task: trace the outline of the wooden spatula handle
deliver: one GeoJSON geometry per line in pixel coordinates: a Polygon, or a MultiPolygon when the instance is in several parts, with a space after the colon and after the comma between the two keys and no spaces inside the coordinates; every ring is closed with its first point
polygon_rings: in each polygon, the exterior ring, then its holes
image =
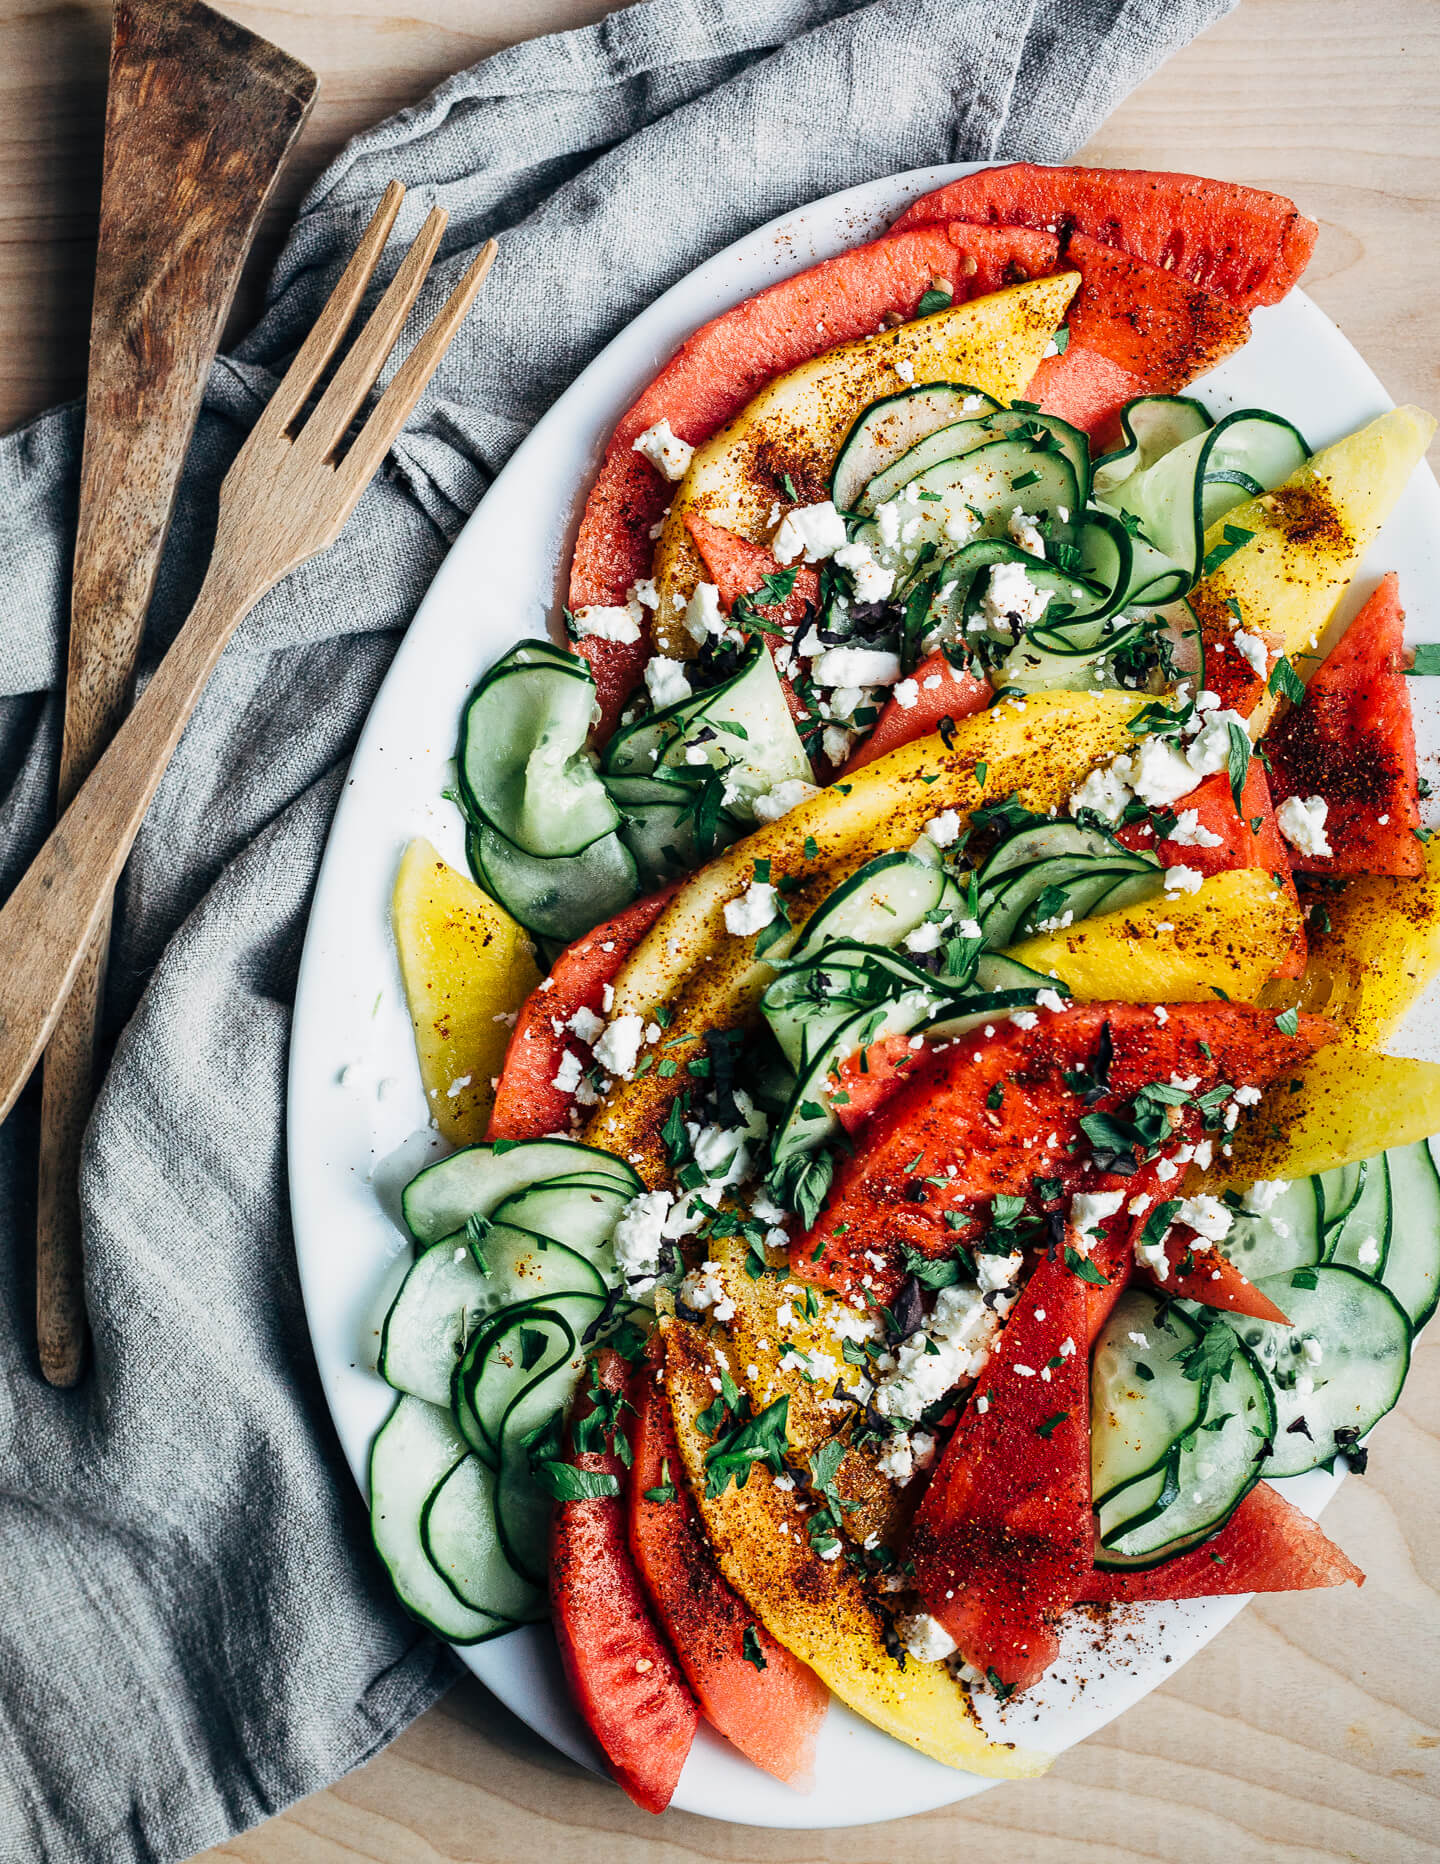
{"type": "Polygon", "coordinates": [[[143,694],[0,912],[0,1121],[7,1115],[55,1027],[62,1004],[107,913],[110,898],[148,806],[206,682],[236,624],[267,588],[235,582],[218,541],[216,556],[187,621],[143,694]]]}

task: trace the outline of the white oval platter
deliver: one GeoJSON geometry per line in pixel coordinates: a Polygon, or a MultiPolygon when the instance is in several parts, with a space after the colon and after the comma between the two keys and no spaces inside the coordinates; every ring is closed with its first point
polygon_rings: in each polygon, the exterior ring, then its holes
{"type": "MultiPolygon", "coordinates": [[[[676,284],[615,338],[533,428],[465,526],[416,614],[360,737],[321,868],[301,966],[290,1057],[288,1148],[293,1219],[304,1299],[322,1382],[347,1460],[363,1490],[368,1448],[394,1397],[373,1370],[380,1320],[410,1256],[398,1217],[398,1192],[413,1171],[444,1148],[429,1129],[388,920],[395,866],[406,842],[422,833],[463,869],[459,815],[444,799],[460,710],[477,676],[519,637],[546,633],[558,610],[582,499],[615,421],[682,340],[708,318],[778,279],[876,235],[916,196],[983,164],[922,169],[850,189],[776,221],[735,243],[676,284]]],[[[769,1778],[703,1727],[672,1803],[693,1813],[762,1827],[823,1828],[894,1819],[963,1799],[995,1783],[952,1771],[883,1735],[835,1703],[821,1730],[814,1792],[801,1796],[769,1778]]],[[[995,1733],[1056,1753],[1085,1738],[1153,1689],[1243,1610],[1244,1599],[1131,1608],[1125,1629],[1104,1636],[1080,1622],[1042,1686],[1006,1709],[983,1711],[995,1733]]],[[[1313,447],[1330,442],[1392,405],[1377,379],[1332,323],[1298,290],[1281,305],[1255,313],[1252,342],[1195,389],[1217,415],[1248,404],[1272,409],[1296,422],[1313,447]]],[[[466,1664],[520,1718],[574,1760],[599,1771],[599,1753],[569,1705],[549,1629],[542,1625],[458,1652],[466,1664]]],[[[1426,467],[1412,481],[1341,611],[1347,620],[1385,568],[1399,570],[1412,640],[1440,640],[1440,489],[1426,467]]],[[[1440,682],[1417,682],[1421,760],[1440,749],[1440,682]]],[[[1318,1473],[1284,1486],[1293,1500],[1316,1513],[1338,1481],[1318,1473]]],[[[1436,1053],[1437,1018],[1421,1006],[1407,1053],[1436,1053]]]]}

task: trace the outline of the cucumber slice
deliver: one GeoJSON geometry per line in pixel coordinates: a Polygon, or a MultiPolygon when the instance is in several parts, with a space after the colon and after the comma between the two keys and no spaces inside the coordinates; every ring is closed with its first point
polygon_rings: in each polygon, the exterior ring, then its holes
{"type": "Polygon", "coordinates": [[[485,823],[467,834],[467,854],[476,881],[531,933],[566,944],[617,913],[637,896],[638,885],[634,859],[617,834],[606,835],[571,857],[541,858],[525,852],[485,823]]]}
{"type": "Polygon", "coordinates": [[[1197,399],[1177,396],[1145,396],[1132,401],[1122,409],[1119,418],[1123,436],[1122,445],[1095,461],[1091,496],[1109,501],[1129,479],[1153,466],[1157,460],[1185,442],[1201,437],[1213,424],[1209,413],[1197,399]]]}
{"type": "Polygon", "coordinates": [[[426,1245],[454,1235],[471,1215],[490,1218],[501,1201],[531,1186],[584,1176],[613,1186],[627,1200],[644,1188],[633,1168],[613,1154],[564,1140],[543,1139],[515,1145],[478,1144],[461,1150],[423,1169],[406,1187],[401,1202],[407,1226],[417,1241],[426,1245]]]}
{"type": "Polygon", "coordinates": [[[728,808],[748,816],[756,796],[790,779],[812,780],[812,768],[794,726],[774,662],[763,642],[756,642],[731,679],[662,711],[649,715],[611,738],[603,758],[604,775],[655,778],[658,772],[676,772],[695,782],[702,763],[724,771],[728,808]]]}
{"type": "Polygon", "coordinates": [[[1344,1218],[1335,1227],[1325,1226],[1326,1260],[1357,1269],[1374,1280],[1384,1281],[1384,1266],[1389,1247],[1392,1222],[1390,1182],[1386,1156],[1382,1154],[1363,1163],[1359,1195],[1344,1218]]]}
{"type": "Polygon", "coordinates": [[[1351,1444],[1366,1434],[1397,1400],[1409,1365],[1411,1330],[1405,1311],[1387,1289],[1350,1268],[1327,1264],[1261,1279],[1256,1285],[1289,1317],[1289,1327],[1236,1315],[1226,1317],[1246,1346],[1255,1353],[1274,1395],[1276,1408],[1275,1444],[1263,1470],[1267,1478],[1300,1474],[1329,1461],[1342,1446],[1334,1433],[1344,1430],[1351,1444]]]}
{"type": "Polygon", "coordinates": [[[1322,1200],[1322,1218],[1327,1255],[1334,1238],[1338,1236],[1359,1201],[1366,1181],[1368,1161],[1357,1161],[1320,1174],[1318,1181],[1322,1200]]]}
{"type": "Polygon", "coordinates": [[[620,837],[635,860],[643,888],[649,890],[682,874],[693,872],[750,831],[750,825],[737,823],[724,808],[716,815],[713,835],[702,845],[696,833],[697,817],[694,807],[683,800],[625,808],[620,837]]]}
{"type": "Polygon", "coordinates": [[[593,1258],[551,1237],[492,1220],[481,1241],[471,1243],[472,1253],[485,1269],[486,1303],[484,1318],[516,1304],[574,1294],[604,1298],[607,1282],[593,1258]]]}
{"type": "Polygon", "coordinates": [[[1191,584],[1200,577],[1206,528],[1247,499],[1284,482],[1309,458],[1309,450],[1298,430],[1278,416],[1260,410],[1240,410],[1166,452],[1144,470],[1125,479],[1106,500],[1137,518],[1150,545],[1185,570],[1191,584]]]}
{"type": "Polygon", "coordinates": [[[1322,1259],[1321,1205],[1316,1182],[1309,1177],[1290,1182],[1263,1213],[1236,1212],[1222,1250],[1252,1282],[1297,1268],[1313,1266],[1322,1259]]]}
{"type": "Polygon", "coordinates": [[[428,1558],[421,1539],[421,1517],[429,1497],[466,1455],[466,1447],[447,1412],[414,1396],[402,1395],[372,1445],[369,1468],[371,1529],[374,1544],[403,1606],[421,1622],[451,1643],[475,1643],[509,1629],[509,1620],[464,1605],[428,1558]]]}
{"type": "Polygon", "coordinates": [[[396,1389],[443,1407],[449,1404],[453,1371],[468,1339],[488,1309],[486,1282],[461,1234],[430,1244],[412,1265],[383,1322],[378,1363],[379,1374],[396,1389]]]}
{"type": "Polygon", "coordinates": [[[1178,1361],[1200,1341],[1200,1329],[1172,1302],[1162,1302],[1143,1289],[1129,1289],[1122,1295],[1095,1344],[1091,1369],[1091,1456],[1092,1490],[1095,1506],[1101,1507],[1112,1494],[1161,1467],[1180,1437],[1199,1424],[1206,1397],[1205,1381],[1187,1380],[1178,1361]]]}
{"type": "MultiPolygon", "coordinates": [[[[897,543],[886,544],[879,522],[866,519],[857,532],[882,564],[898,572],[912,565],[927,544],[943,554],[950,546],[948,528],[978,520],[982,538],[1005,539],[1012,514],[1017,507],[1031,517],[1047,515],[1051,532],[1067,538],[1080,506],[1076,473],[1065,454],[1038,451],[1024,442],[1000,439],[978,447],[959,458],[946,460],[917,475],[902,488],[904,519],[897,543]],[[1070,516],[1066,522],[1058,518],[1062,507],[1070,516]]],[[[1028,558],[1038,569],[1040,560],[1028,558]]]]}
{"type": "Polygon", "coordinates": [[[777,1170],[795,1155],[811,1151],[835,1132],[838,1124],[830,1096],[840,1090],[835,1076],[842,1063],[859,1049],[886,1036],[909,1032],[933,1018],[945,1000],[933,989],[912,989],[880,1005],[864,1007],[831,1030],[814,1051],[814,1058],[801,1074],[772,1142],[772,1163],[777,1170]]]}
{"type": "Polygon", "coordinates": [[[1061,855],[1034,862],[1004,877],[996,887],[980,896],[980,921],[987,946],[1000,949],[1026,932],[1036,929],[1036,922],[1070,913],[1082,918],[1088,900],[1099,897],[1121,880],[1141,878],[1158,893],[1163,887],[1163,874],[1152,857],[1137,855],[1102,859],[1080,855],[1061,855]]]}
{"type": "Polygon", "coordinates": [[[569,669],[547,659],[509,667],[482,680],[468,703],[462,719],[456,768],[467,812],[531,856],[550,858],[576,855],[617,828],[620,818],[586,752],[596,687],[583,662],[574,657],[569,669]]]}
{"type": "Polygon", "coordinates": [[[510,1225],[538,1236],[552,1238],[608,1271],[612,1263],[611,1240],[614,1228],[631,1194],[599,1179],[585,1182],[567,1178],[525,1188],[505,1198],[494,1210],[493,1221],[498,1225],[510,1225]]]}
{"type": "MultiPolygon", "coordinates": [[[[928,1041],[937,1042],[970,1034],[976,1029],[1009,1016],[1015,1011],[1034,1007],[1038,993],[1033,987],[967,994],[937,1020],[923,1025],[928,1041]]],[[[1040,988],[1052,988],[1063,998],[1069,995],[1069,990],[1057,980],[1041,978],[1040,988]]]]}
{"type": "Polygon", "coordinates": [[[1143,1477],[1116,1493],[1100,1511],[1101,1535],[1096,1554],[1096,1565],[1134,1567],[1169,1557],[1217,1533],[1260,1477],[1262,1449],[1274,1428],[1275,1412],[1268,1384],[1253,1356],[1243,1349],[1233,1356],[1227,1372],[1209,1380],[1202,1421],[1178,1440],[1161,1470],[1143,1477]]]}
{"type": "Polygon", "coordinates": [[[978,871],[978,883],[982,891],[992,886],[1003,876],[1042,859],[1071,855],[1127,861],[1132,858],[1131,852],[1106,832],[1085,827],[1068,820],[1048,820],[1019,830],[1000,842],[978,871]]]}
{"type": "Polygon", "coordinates": [[[1085,433],[1057,417],[1027,410],[1005,409],[966,419],[929,434],[869,481],[851,509],[866,517],[873,517],[880,505],[895,497],[905,485],[933,467],[962,457],[993,440],[1010,440],[1045,449],[1053,446],[1066,455],[1075,475],[1080,505],[1088,498],[1090,479],[1089,443],[1085,433]]]}
{"type": "Polygon", "coordinates": [[[426,1503],[419,1522],[422,1545],[433,1566],[463,1606],[517,1623],[542,1621],[548,1614],[545,1591],[517,1575],[501,1548],[495,1516],[496,1476],[486,1464],[472,1455],[463,1459],[443,1478],[426,1503]]]}
{"type": "Polygon", "coordinates": [[[918,384],[871,404],[857,417],[839,449],[831,481],[831,499],[843,511],[859,510],[857,502],[867,483],[926,436],[957,421],[999,409],[999,402],[971,386],[946,383],[918,384]]]}
{"type": "Polygon", "coordinates": [[[788,956],[789,965],[817,955],[822,949],[837,942],[870,946],[895,946],[943,903],[947,878],[941,868],[907,851],[884,854],[860,867],[822,902],[806,923],[788,956]]]}
{"type": "Polygon", "coordinates": [[[826,947],[818,956],[801,961],[790,960],[762,997],[761,1008],[787,1061],[797,1071],[807,1070],[839,1026],[858,1013],[910,992],[928,992],[941,1002],[966,996],[965,986],[935,976],[888,949],[846,940],[826,947]]]}
{"type": "Polygon", "coordinates": [[[1421,1141],[1408,1147],[1393,1149],[1386,1154],[1393,1210],[1390,1244],[1381,1279],[1406,1312],[1416,1332],[1431,1318],[1440,1299],[1440,1182],[1429,1141],[1421,1141]]]}
{"type": "Polygon", "coordinates": [[[537,1425],[566,1402],[583,1367],[586,1351],[582,1336],[604,1312],[605,1297],[586,1293],[569,1293],[513,1306],[500,1313],[474,1337],[459,1367],[456,1380],[479,1432],[479,1446],[492,1461],[498,1447],[501,1425],[514,1400],[524,1394],[537,1425]]]}
{"type": "Polygon", "coordinates": [[[1035,991],[1054,988],[1062,997],[1069,995],[1068,986],[1003,954],[983,952],[977,962],[973,986],[984,992],[1035,991]]]}

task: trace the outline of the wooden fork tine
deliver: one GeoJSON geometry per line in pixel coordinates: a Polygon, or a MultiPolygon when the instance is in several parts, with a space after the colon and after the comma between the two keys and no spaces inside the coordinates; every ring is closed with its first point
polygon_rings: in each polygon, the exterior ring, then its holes
{"type": "Polygon", "coordinates": [[[340,444],[398,340],[406,319],[424,283],[449,217],[445,210],[433,207],[378,304],[369,316],[318,403],[295,438],[298,455],[313,460],[327,459],[340,444]]]}
{"type": "Polygon", "coordinates": [[[337,284],[252,431],[259,445],[268,445],[289,427],[300,411],[345,334],[383,252],[406,192],[403,185],[392,179],[337,284]]]}
{"type": "Polygon", "coordinates": [[[492,239],[485,244],[406,357],[340,464],[340,473],[354,489],[357,500],[414,408],[479,291],[497,254],[496,242],[492,239]]]}

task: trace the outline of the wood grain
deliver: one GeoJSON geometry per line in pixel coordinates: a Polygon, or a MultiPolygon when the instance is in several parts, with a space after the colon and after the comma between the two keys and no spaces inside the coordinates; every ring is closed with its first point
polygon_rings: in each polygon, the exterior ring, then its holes
{"type": "MultiPolygon", "coordinates": [[[[1003,1787],[962,1808],[853,1832],[769,1833],[671,1814],[655,1822],[561,1759],[468,1681],[358,1773],[204,1856],[253,1864],[492,1864],[561,1854],[573,1864],[689,1864],[708,1859],[766,1864],[953,1864],[1333,1864],[1352,1859],[1401,1864],[1440,1859],[1440,1340],[1421,1346],[1400,1408],[1376,1430],[1370,1475],[1345,1484],[1324,1525],[1371,1576],[1364,1590],[1259,1601],[1169,1684],[1034,1783],[1003,1787]]],[[[1086,153],[1099,161],[1200,170],[1292,192],[1323,224],[1307,286],[1399,398],[1440,406],[1440,243],[1435,238],[1440,179],[1440,11],[1428,0],[1247,0],[1240,11],[1176,58],[1123,105],[1086,153]]],[[[88,292],[104,60],[102,5],[0,0],[0,426],[77,389],[83,320],[71,300],[88,292]]],[[[289,212],[301,184],[345,134],[503,42],[599,17],[605,0],[421,0],[403,17],[374,0],[311,0],[307,11],[237,5],[228,10],[320,69],[324,92],[272,219],[289,212]]]]}
{"type": "MultiPolygon", "coordinates": [[[[57,807],[65,809],[113,735],[129,703],[140,640],[203,390],[260,213],[315,95],[316,75],[285,53],[196,0],[117,0],[113,16],[99,243],[92,312],[79,511],[72,582],[66,696],[57,807]]],[[[78,1180],[82,1137],[92,1102],[110,917],[103,911],[55,1030],[45,1063],[39,1148],[36,1301],[40,1369],[53,1385],[72,1386],[82,1374],[87,1340],[78,1180]]]]}

